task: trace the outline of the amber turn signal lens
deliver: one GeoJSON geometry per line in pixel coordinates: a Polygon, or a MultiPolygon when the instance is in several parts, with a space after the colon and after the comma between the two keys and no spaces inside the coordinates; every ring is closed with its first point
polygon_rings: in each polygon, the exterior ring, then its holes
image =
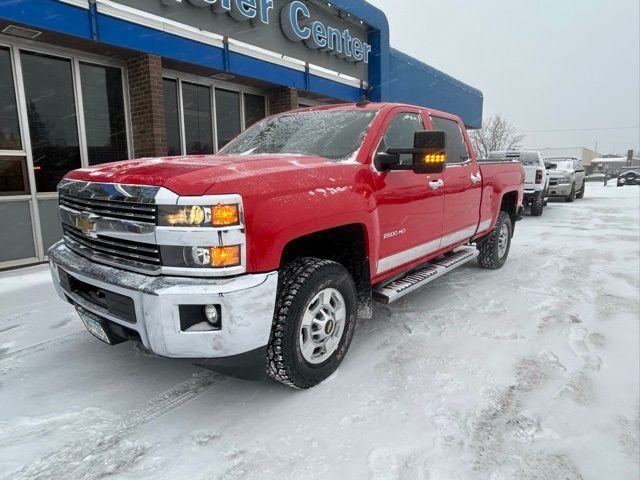
{"type": "Polygon", "coordinates": [[[211,247],[211,266],[215,268],[220,268],[237,266],[241,264],[240,246],[238,245],[233,246],[211,247]]]}
{"type": "Polygon", "coordinates": [[[433,164],[444,163],[446,160],[446,155],[444,154],[427,154],[424,158],[424,162],[428,164],[433,164]]]}
{"type": "Polygon", "coordinates": [[[239,210],[238,205],[217,205],[212,207],[212,211],[211,222],[214,226],[218,227],[231,226],[239,224],[239,210]]]}

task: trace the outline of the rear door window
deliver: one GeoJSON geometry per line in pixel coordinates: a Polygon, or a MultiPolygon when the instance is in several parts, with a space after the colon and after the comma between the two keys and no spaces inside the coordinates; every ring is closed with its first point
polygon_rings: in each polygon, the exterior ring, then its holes
{"type": "Polygon", "coordinates": [[[465,163],[471,158],[459,124],[455,121],[438,117],[432,116],[431,120],[434,130],[439,131],[444,131],[446,134],[447,160],[447,164],[461,164],[465,163]]]}

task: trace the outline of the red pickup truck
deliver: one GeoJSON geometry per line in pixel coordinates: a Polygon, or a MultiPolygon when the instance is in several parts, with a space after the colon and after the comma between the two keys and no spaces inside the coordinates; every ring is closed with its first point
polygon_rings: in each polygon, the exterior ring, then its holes
{"type": "Polygon", "coordinates": [[[307,389],[326,379],[340,364],[349,348],[356,318],[371,316],[373,299],[389,303],[476,257],[483,268],[498,269],[506,262],[516,221],[521,217],[524,173],[520,163],[477,163],[463,124],[456,116],[415,106],[361,102],[357,105],[311,107],[271,117],[250,128],[215,155],[132,160],[71,171],[59,185],[59,211],[65,238],[49,250],[50,265],[58,295],[75,306],[89,332],[110,344],[134,339],[159,356],[194,359],[198,365],[243,375],[258,370],[290,386],[307,389]]]}

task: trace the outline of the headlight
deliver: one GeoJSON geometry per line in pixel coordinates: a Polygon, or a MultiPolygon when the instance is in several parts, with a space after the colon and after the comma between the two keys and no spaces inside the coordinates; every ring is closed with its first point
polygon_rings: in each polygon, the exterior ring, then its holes
{"type": "Polygon", "coordinates": [[[192,205],[192,206],[168,205],[163,205],[159,207],[158,223],[162,226],[172,226],[205,227],[209,226],[218,227],[225,227],[238,225],[240,222],[239,205],[235,204],[227,205],[203,206],[192,205]]]}
{"type": "Polygon", "coordinates": [[[161,246],[161,253],[163,265],[170,267],[218,268],[226,268],[235,267],[241,265],[241,245],[233,245],[231,246],[195,247],[161,246]]]}

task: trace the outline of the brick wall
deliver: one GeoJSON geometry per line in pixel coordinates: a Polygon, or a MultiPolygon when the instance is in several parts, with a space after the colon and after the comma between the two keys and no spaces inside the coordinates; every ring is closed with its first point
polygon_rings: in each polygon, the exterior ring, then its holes
{"type": "Polygon", "coordinates": [[[167,153],[164,102],[161,58],[154,55],[141,55],[127,61],[128,83],[132,124],[132,136],[134,152],[134,158],[163,156],[167,153]]]}
{"type": "Polygon", "coordinates": [[[288,88],[286,87],[273,90],[268,93],[269,109],[269,114],[275,114],[284,112],[298,108],[298,93],[296,89],[288,88]]]}

